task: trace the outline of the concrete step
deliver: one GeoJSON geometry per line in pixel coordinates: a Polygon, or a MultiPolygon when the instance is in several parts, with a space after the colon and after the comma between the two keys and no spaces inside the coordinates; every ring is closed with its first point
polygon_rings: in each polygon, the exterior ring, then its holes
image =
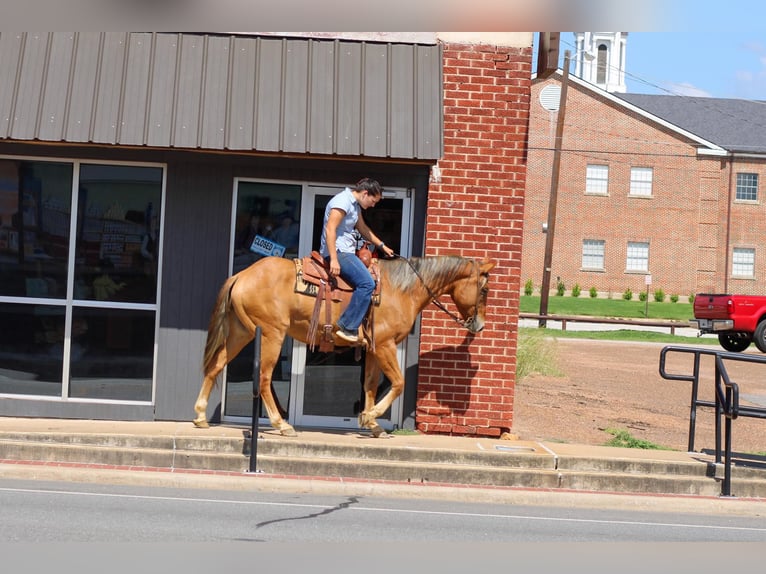
{"type": "MultiPolygon", "coordinates": [[[[629,493],[678,494],[716,496],[720,494],[723,468],[703,456],[684,456],[680,453],[637,453],[619,449],[599,449],[581,454],[560,454],[543,445],[502,445],[495,450],[477,450],[419,447],[383,440],[325,442],[267,436],[257,441],[257,470],[271,475],[327,477],[419,483],[576,490],[629,493]]],[[[0,460],[54,462],[244,473],[250,468],[250,432],[244,431],[238,436],[207,436],[137,435],[110,433],[27,432],[0,431],[0,460]]],[[[732,470],[732,492],[735,496],[766,498],[766,469],[735,466],[732,470]]]]}

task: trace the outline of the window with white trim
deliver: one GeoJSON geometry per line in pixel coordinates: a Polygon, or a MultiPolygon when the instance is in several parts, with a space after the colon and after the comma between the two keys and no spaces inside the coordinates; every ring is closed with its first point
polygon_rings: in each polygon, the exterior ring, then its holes
{"type": "Polygon", "coordinates": [[[605,195],[608,193],[608,181],[609,169],[607,165],[603,165],[589,164],[586,169],[586,193],[605,195]]]}
{"type": "Polygon", "coordinates": [[[749,201],[757,201],[758,197],[758,174],[754,173],[737,173],[736,180],[736,200],[749,201]]]}
{"type": "Polygon", "coordinates": [[[630,195],[635,196],[650,197],[652,194],[653,168],[649,167],[631,167],[630,186],[630,195]]]}
{"type": "Polygon", "coordinates": [[[604,266],[605,240],[585,239],[583,240],[582,255],[582,269],[592,269],[603,270],[604,266]]]}
{"type": "Polygon", "coordinates": [[[627,246],[626,269],[627,271],[642,272],[648,271],[649,243],[647,242],[628,242],[627,246]]]}
{"type": "Polygon", "coordinates": [[[755,248],[734,248],[732,256],[732,276],[739,277],[754,278],[755,260],[755,248]]]}

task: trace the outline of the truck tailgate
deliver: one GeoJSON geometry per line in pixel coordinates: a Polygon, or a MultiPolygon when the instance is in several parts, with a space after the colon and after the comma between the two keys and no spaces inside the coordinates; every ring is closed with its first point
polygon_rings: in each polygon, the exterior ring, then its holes
{"type": "Polygon", "coordinates": [[[731,296],[727,294],[697,294],[694,300],[694,317],[698,319],[719,319],[728,318],[727,304],[731,296]]]}

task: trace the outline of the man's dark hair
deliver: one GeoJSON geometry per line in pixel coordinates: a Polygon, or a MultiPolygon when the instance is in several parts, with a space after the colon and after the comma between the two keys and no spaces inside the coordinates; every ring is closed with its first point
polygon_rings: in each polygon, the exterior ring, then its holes
{"type": "Polygon", "coordinates": [[[367,191],[370,196],[376,197],[382,194],[383,190],[379,182],[370,178],[362,178],[355,184],[354,189],[357,191],[367,191]]]}

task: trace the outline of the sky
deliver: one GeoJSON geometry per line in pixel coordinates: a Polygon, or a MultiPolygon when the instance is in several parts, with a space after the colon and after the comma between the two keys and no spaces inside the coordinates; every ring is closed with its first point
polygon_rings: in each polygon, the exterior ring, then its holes
{"type": "MultiPolygon", "coordinates": [[[[756,100],[766,100],[766,10],[763,3],[753,10],[764,13],[760,20],[763,24],[763,31],[715,32],[680,31],[676,32],[629,32],[626,47],[626,90],[631,93],[678,95],[756,100]]],[[[573,59],[576,52],[573,33],[564,31],[561,35],[560,65],[563,65],[564,50],[570,50],[573,59]]],[[[573,64],[569,73],[574,72],[573,64]]]]}

